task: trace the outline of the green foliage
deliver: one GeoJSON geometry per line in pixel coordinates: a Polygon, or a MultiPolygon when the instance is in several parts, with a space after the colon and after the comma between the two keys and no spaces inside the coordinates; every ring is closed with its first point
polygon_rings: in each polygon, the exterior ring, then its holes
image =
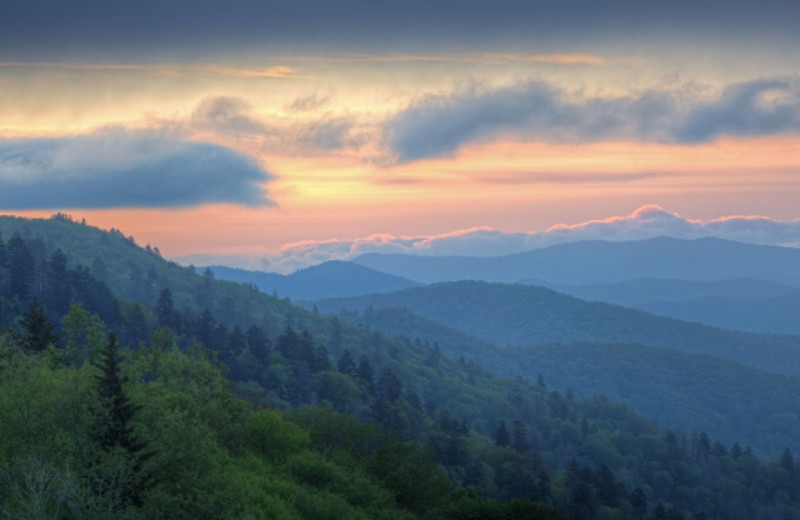
{"type": "Polygon", "coordinates": [[[55,324],[51,323],[48,318],[41,303],[34,297],[29,303],[28,308],[19,321],[21,332],[21,343],[23,348],[27,351],[33,353],[41,353],[49,346],[54,344],[59,341],[59,336],[55,331],[55,324]]]}
{"type": "Polygon", "coordinates": [[[109,340],[105,326],[98,316],[85,310],[78,302],[71,302],[69,312],[63,316],[61,322],[64,332],[64,345],[62,351],[62,356],[65,363],[69,365],[78,365],[87,360],[94,360],[109,340]]]}
{"type": "MultiPolygon", "coordinates": [[[[79,358],[89,355],[103,327],[78,310],[63,322],[71,347],[62,353],[50,347],[44,356],[27,356],[10,336],[0,336],[0,465],[2,476],[41,491],[49,508],[76,507],[84,517],[97,517],[101,506],[135,518],[380,518],[546,517],[555,513],[532,506],[531,501],[594,518],[635,518],[634,500],[643,497],[650,504],[664,503],[664,514],[689,512],[738,519],[797,514],[798,478],[786,462],[761,463],[749,449],[726,449],[731,442],[718,436],[665,431],[606,398],[583,399],[578,384],[573,397],[521,379],[503,379],[484,370],[523,366],[531,352],[500,349],[453,334],[439,344],[434,337],[390,339],[374,331],[383,311],[374,308],[364,320],[372,331],[315,315],[245,286],[219,281],[170,264],[116,232],[110,234],[63,220],[39,222],[0,218],[2,233],[20,232],[38,262],[60,246],[65,252],[73,297],[88,313],[119,315],[115,325],[125,338],[118,371],[131,405],[141,407],[128,422],[155,454],[144,465],[158,479],[142,493],[142,507],[123,506],[119,491],[132,468],[118,448],[106,453],[102,473],[91,470],[98,441],[92,434],[99,402],[93,382],[96,369],[79,358]],[[502,423],[507,424],[508,445],[497,445],[493,437],[502,423]],[[128,301],[109,300],[100,278],[128,301]],[[483,492],[459,491],[460,486],[478,486],[483,492]],[[163,298],[165,288],[172,294],[172,310],[163,298]],[[343,363],[332,366],[329,352],[343,363]]],[[[25,515],[33,502],[19,501],[23,487],[0,488],[0,505],[15,516],[25,515]]],[[[0,287],[0,317],[6,325],[25,309],[5,282],[0,287]]],[[[545,374],[550,388],[559,388],[564,382],[531,361],[527,374],[545,374]]],[[[623,384],[633,376],[623,368],[612,376],[623,384]]],[[[792,416],[785,413],[775,419],[791,424],[792,416]]],[[[582,371],[564,363],[579,381],[582,371]]],[[[462,302],[477,305],[477,292],[462,302]]],[[[3,266],[0,275],[7,283],[8,267],[3,266]]],[[[566,327],[555,315],[553,325],[566,327]]]]}

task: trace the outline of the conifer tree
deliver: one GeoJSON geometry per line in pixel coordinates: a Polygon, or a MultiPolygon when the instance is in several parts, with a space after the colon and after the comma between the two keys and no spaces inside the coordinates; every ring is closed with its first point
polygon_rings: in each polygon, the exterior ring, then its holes
{"type": "Polygon", "coordinates": [[[510,445],[510,436],[506,426],[505,421],[501,421],[495,433],[495,444],[500,447],[505,447],[510,445]]]}
{"type": "Polygon", "coordinates": [[[121,374],[120,359],[115,335],[109,332],[109,339],[106,345],[100,352],[99,360],[93,364],[101,371],[96,377],[96,388],[99,405],[96,424],[93,434],[93,439],[100,448],[100,455],[120,451],[128,470],[129,478],[120,483],[119,493],[123,504],[141,505],[142,493],[146,490],[150,480],[143,470],[144,462],[155,453],[145,451],[146,445],[134,434],[132,422],[141,406],[133,404],[125,393],[123,386],[129,379],[121,374]]]}
{"type": "Polygon", "coordinates": [[[163,288],[160,292],[156,307],[156,314],[158,325],[164,327],[175,329],[175,311],[172,293],[169,288],[163,288]]]}
{"type": "Polygon", "coordinates": [[[48,345],[58,343],[59,336],[55,331],[56,324],[50,323],[41,304],[38,299],[34,297],[30,302],[27,310],[22,316],[20,320],[21,332],[21,342],[24,349],[29,352],[34,353],[38,353],[44,351],[48,345]]]}
{"type": "Polygon", "coordinates": [[[337,367],[340,373],[345,374],[351,376],[355,376],[357,372],[357,366],[355,362],[349,349],[345,348],[337,363],[337,367]]]}

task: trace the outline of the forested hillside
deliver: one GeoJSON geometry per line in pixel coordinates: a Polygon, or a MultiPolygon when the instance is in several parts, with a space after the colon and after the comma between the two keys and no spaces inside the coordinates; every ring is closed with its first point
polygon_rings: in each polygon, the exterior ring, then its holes
{"type": "Polygon", "coordinates": [[[776,455],[800,438],[800,418],[794,411],[800,408],[800,378],[770,373],[717,357],[631,343],[589,342],[553,343],[531,347],[501,347],[419,316],[403,308],[369,307],[364,312],[341,311],[336,315],[339,319],[397,336],[408,337],[431,344],[447,355],[470,360],[500,376],[531,378],[541,376],[555,389],[584,397],[604,396],[616,402],[624,403],[640,414],[665,426],[686,431],[703,430],[730,443],[737,441],[748,443],[760,454],[776,455]]]}
{"type": "Polygon", "coordinates": [[[775,518],[797,514],[800,476],[789,448],[775,461],[759,460],[744,444],[724,444],[703,432],[665,430],[604,398],[582,399],[548,389],[545,380],[502,379],[469,360],[450,359],[434,346],[408,338],[396,339],[292,306],[248,286],[215,280],[210,272],[199,274],[168,262],[117,233],[105,233],[60,216],[43,222],[0,218],[0,297],[3,309],[0,366],[0,414],[4,417],[0,471],[10,485],[0,489],[0,507],[8,519],[47,513],[58,518],[105,517],[196,517],[310,518],[359,517],[426,518],[558,518],[549,506],[576,518],[775,518]],[[112,329],[120,340],[118,371],[114,366],[112,329]],[[109,423],[115,409],[126,419],[109,423]],[[135,273],[153,281],[148,290],[135,273]]]}
{"type": "Polygon", "coordinates": [[[589,341],[627,342],[675,348],[689,352],[714,355],[765,370],[791,375],[800,375],[800,336],[761,335],[724,330],[673,319],[659,317],[635,310],[598,302],[586,302],[545,288],[473,281],[461,281],[436,284],[392,293],[317,301],[316,306],[323,312],[337,312],[343,309],[362,311],[371,307],[402,307],[422,316],[495,344],[521,346],[542,345],[554,342],[589,341]]]}
{"type": "Polygon", "coordinates": [[[800,334],[800,292],[796,287],[768,281],[748,279],[733,279],[711,282],[670,279],[648,278],[610,284],[595,284],[579,286],[564,284],[550,284],[541,280],[525,280],[526,284],[546,287],[588,301],[601,301],[636,308],[653,314],[691,321],[722,328],[767,333],[790,334],[800,334]]]}
{"type": "Polygon", "coordinates": [[[335,261],[328,261],[321,264],[299,270],[289,275],[244,270],[221,266],[208,266],[217,278],[235,282],[252,284],[262,292],[275,293],[282,297],[288,297],[294,300],[311,300],[332,297],[339,297],[396,291],[416,286],[415,282],[399,277],[379,272],[351,262],[335,261]]]}

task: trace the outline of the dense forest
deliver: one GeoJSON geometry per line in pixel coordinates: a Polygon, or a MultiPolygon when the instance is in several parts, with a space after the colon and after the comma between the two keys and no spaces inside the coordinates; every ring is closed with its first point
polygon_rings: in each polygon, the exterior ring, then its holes
{"type": "Polygon", "coordinates": [[[0,219],[0,459],[0,514],[7,518],[558,518],[589,519],[789,518],[800,514],[800,471],[788,446],[775,460],[760,459],[746,444],[723,442],[702,431],[664,429],[604,397],[582,398],[552,390],[544,377],[503,379],[466,357],[411,336],[393,338],[260,292],[252,285],[218,281],[208,269],[200,273],[163,260],[156,247],[138,247],[132,237],[79,224],[60,214],[48,220],[0,219]]]}

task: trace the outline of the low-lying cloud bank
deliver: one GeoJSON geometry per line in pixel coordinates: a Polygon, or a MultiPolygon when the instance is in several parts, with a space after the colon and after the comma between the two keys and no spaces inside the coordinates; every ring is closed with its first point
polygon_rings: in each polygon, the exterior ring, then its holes
{"type": "Polygon", "coordinates": [[[101,129],[89,134],[52,138],[0,139],[0,208],[7,210],[137,207],[182,207],[210,203],[227,203],[250,206],[264,206],[272,204],[263,185],[273,177],[250,158],[224,146],[201,142],[188,141],[162,130],[135,130],[113,127],[101,129]]]}
{"type": "Polygon", "coordinates": [[[432,236],[402,237],[385,234],[350,240],[305,241],[285,246],[279,254],[270,257],[258,258],[242,256],[216,257],[209,255],[199,255],[178,259],[183,262],[204,265],[218,263],[250,269],[286,273],[330,260],[350,260],[363,253],[392,253],[437,256],[459,255],[470,256],[501,256],[562,243],[591,240],[625,241],[646,239],[661,236],[689,239],[704,237],[714,237],[751,243],[800,247],[800,220],[780,221],[754,216],[733,216],[704,221],[687,219],[654,205],[645,205],[628,215],[590,221],[574,225],[559,224],[543,232],[505,233],[485,226],[432,236]]]}

